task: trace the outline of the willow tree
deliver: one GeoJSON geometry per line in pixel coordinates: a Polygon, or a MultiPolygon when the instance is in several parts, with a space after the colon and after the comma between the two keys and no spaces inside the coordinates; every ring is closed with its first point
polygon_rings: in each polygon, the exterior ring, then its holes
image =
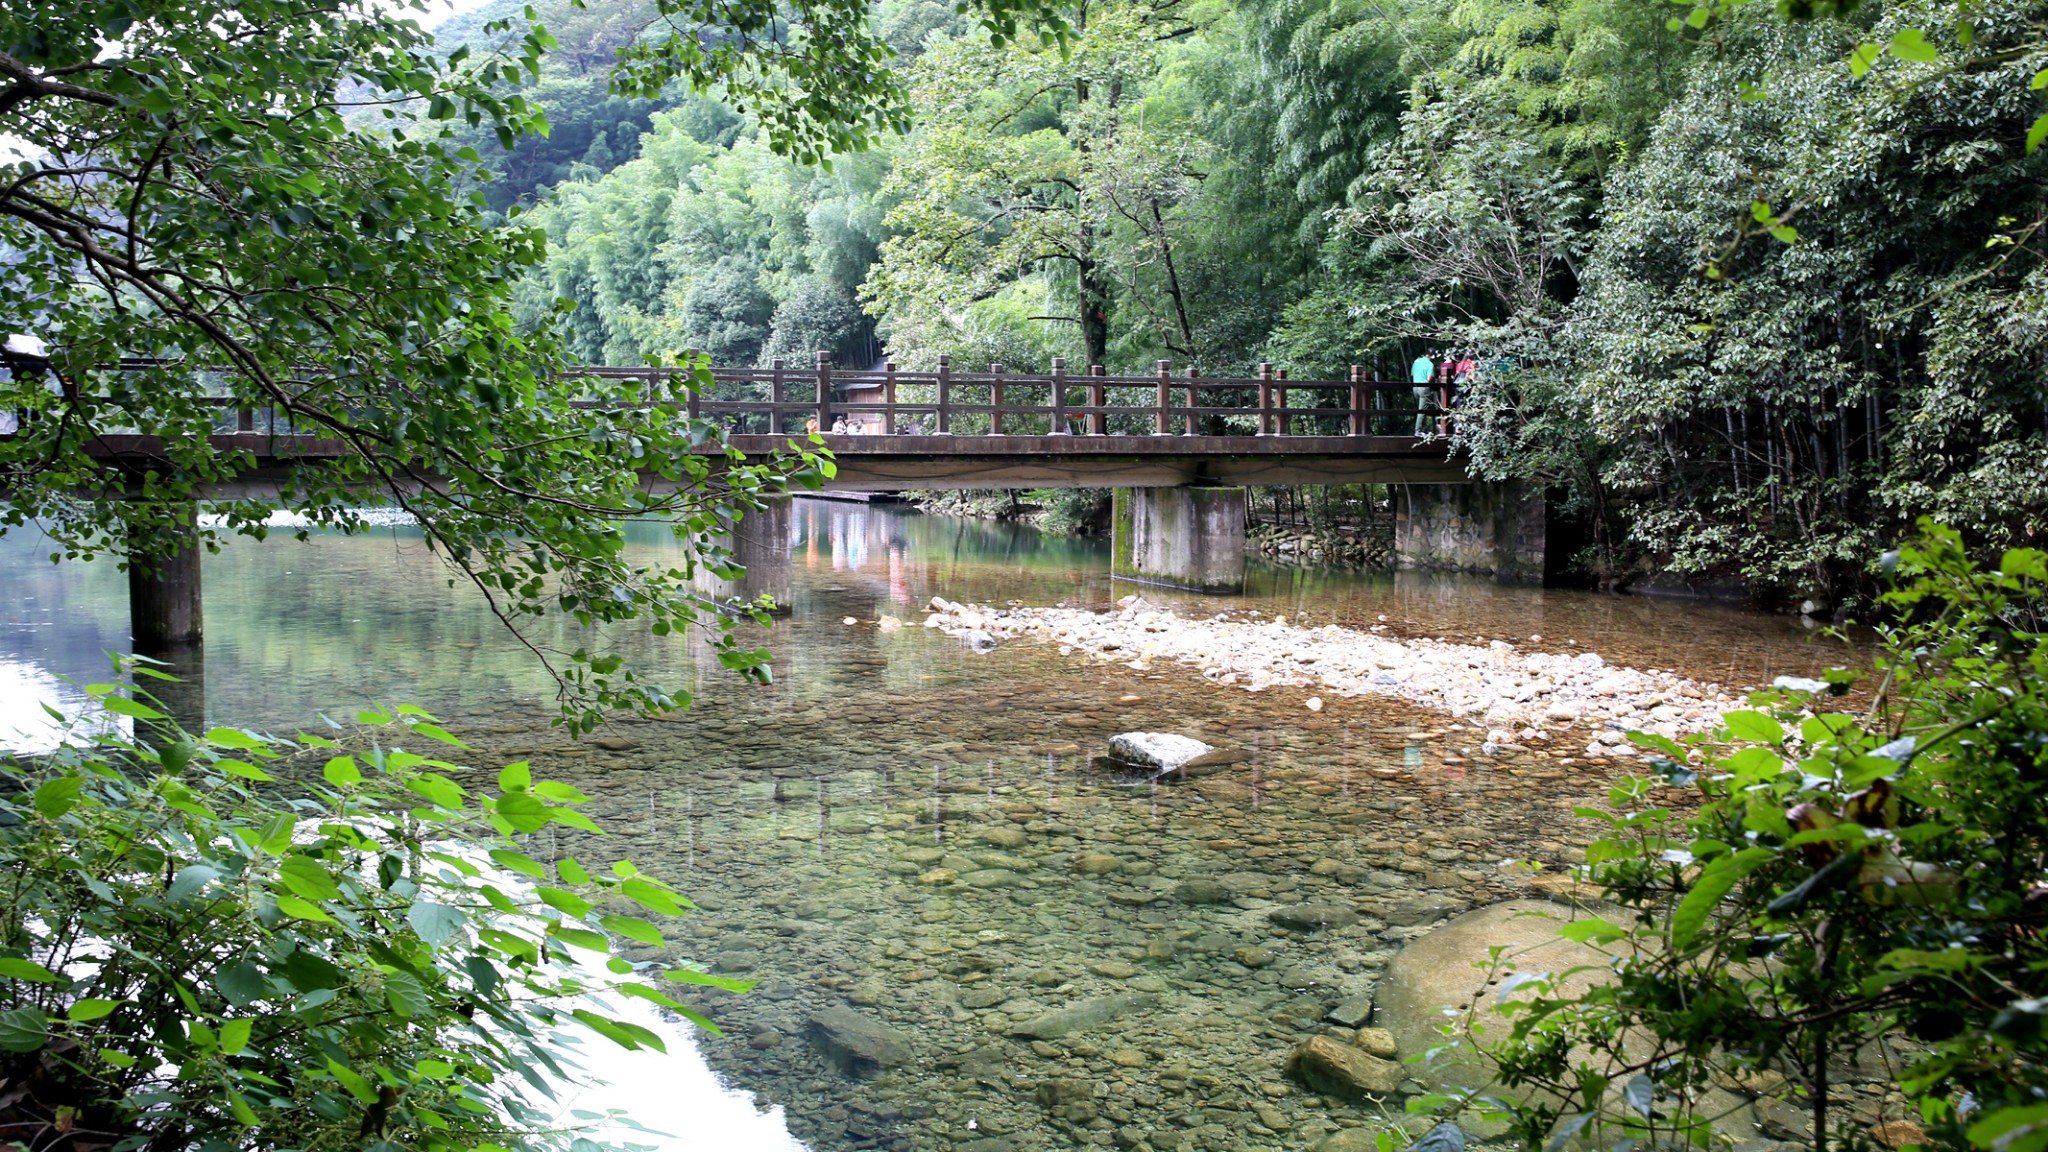
{"type": "MultiPolygon", "coordinates": [[[[365,0],[98,0],[0,7],[0,137],[15,152],[0,177],[0,330],[46,341],[49,365],[17,360],[0,397],[14,430],[0,440],[0,530],[38,521],[75,558],[125,546],[141,561],[193,547],[190,506],[253,468],[251,455],[209,445],[223,407],[274,411],[279,426],[337,443],[341,458],[285,476],[283,502],[317,522],[354,527],[365,495],[382,496],[415,513],[429,541],[558,674],[581,724],[603,705],[673,703],[608,655],[543,651],[532,623],[562,613],[587,626],[636,620],[663,632],[707,618],[707,604],[690,591],[689,564],[641,566],[624,553],[621,520],[669,514],[687,536],[718,529],[755,495],[818,474],[815,457],[779,469],[723,468],[690,452],[715,434],[680,417],[680,391],[564,380],[554,333],[521,331],[508,312],[514,282],[544,254],[539,231],[490,215],[475,188],[489,176],[456,129],[482,125],[507,146],[548,128],[543,113],[516,93],[553,44],[540,25],[506,26],[502,51],[445,53],[399,6],[365,0]],[[161,450],[140,468],[110,473],[93,451],[106,435],[131,430],[161,437],[161,450]],[[588,398],[620,407],[600,415],[575,403],[588,398]],[[148,358],[148,369],[120,370],[122,358],[148,358]]],[[[612,80],[619,94],[645,96],[674,81],[713,87],[758,114],[774,146],[799,159],[863,145],[902,121],[903,94],[858,0],[657,0],[658,28],[634,41],[612,80]]],[[[978,9],[997,40],[1057,18],[1047,0],[983,0],[978,9]]],[[[206,544],[228,531],[260,535],[270,507],[243,501],[197,531],[206,544]]],[[[761,658],[726,642],[728,662],[747,667],[761,658]]]]}

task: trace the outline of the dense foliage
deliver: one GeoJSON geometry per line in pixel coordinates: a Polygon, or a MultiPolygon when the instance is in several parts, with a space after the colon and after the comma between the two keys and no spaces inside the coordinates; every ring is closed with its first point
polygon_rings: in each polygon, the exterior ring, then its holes
{"type": "Polygon", "coordinates": [[[535,834],[560,828],[597,833],[573,787],[534,778],[525,762],[505,765],[491,782],[440,758],[464,747],[417,708],[363,712],[355,729],[285,740],[219,727],[197,736],[180,731],[144,698],[95,684],[98,702],[146,734],[132,740],[102,723],[94,736],[79,724],[55,754],[0,760],[0,896],[12,913],[0,923],[0,1128],[10,1145],[59,1152],[147,1149],[569,1147],[588,1126],[554,1099],[575,1081],[578,1038],[660,1050],[663,1040],[601,999],[637,998],[704,1022],[661,986],[682,983],[744,991],[744,985],[688,969],[664,970],[620,956],[624,946],[659,945],[658,920],[685,914],[689,901],[624,860],[602,866],[535,848],[535,834]]]}
{"type": "Polygon", "coordinates": [[[2048,60],[2039,2],[1924,0],[1796,6],[1797,20],[1742,2],[1663,8],[1613,0],[1094,0],[1078,6],[1067,38],[992,38],[924,0],[892,0],[876,9],[912,101],[908,133],[820,172],[775,158],[755,124],[657,123],[630,165],[562,183],[541,210],[552,237],[547,280],[527,306],[536,315],[557,293],[578,300],[576,354],[618,360],[715,345],[736,361],[801,351],[765,336],[782,304],[861,301],[872,329],[811,328],[842,363],[876,357],[1045,370],[1051,357],[1141,371],[1162,357],[1221,375],[1267,359],[1305,376],[1340,375],[1353,363],[1400,375],[1418,354],[1472,348],[1480,359],[1454,439],[1484,475],[1540,482],[1587,522],[1585,566],[1609,582],[1656,570],[1743,577],[1761,596],[1849,603],[1873,587],[1865,556],[1929,512],[1996,546],[2039,542],[2048,528],[2048,494],[2035,463],[2048,453],[2048,376],[2041,357],[2043,162],[2027,145],[2042,108],[2033,78],[2048,60]]]}
{"type": "Polygon", "coordinates": [[[1906,621],[1886,634],[1867,713],[1825,711],[1855,676],[1830,672],[1825,683],[1782,682],[1751,709],[1726,714],[1720,732],[1684,742],[1633,734],[1664,774],[1617,785],[1609,809],[1582,809],[1608,829],[1587,851],[1586,877],[1628,914],[1576,920],[1563,933],[1605,947],[1619,959],[1585,993],[1566,992],[1575,972],[1514,972],[1500,984],[1512,1027],[1487,1050],[1518,1106],[1509,1111],[1518,1137],[1532,1146],[1565,1139],[1706,1144],[1720,1106],[1711,1089],[1782,1075],[1812,1119],[1814,1147],[1845,1146],[1871,1125],[1861,1094],[1841,1083],[1843,1068],[1876,1041],[1887,1047],[1875,1064],[1907,1099],[1928,1145],[2035,1152],[2048,1145],[2048,997],[2048,813],[2039,800],[2048,781],[2048,553],[2011,549],[1994,570],[1973,566],[1953,530],[1939,529],[1891,558],[1903,579],[1886,597],[1906,621]],[[1693,792],[1698,804],[1670,804],[1671,785],[1693,792]]]}

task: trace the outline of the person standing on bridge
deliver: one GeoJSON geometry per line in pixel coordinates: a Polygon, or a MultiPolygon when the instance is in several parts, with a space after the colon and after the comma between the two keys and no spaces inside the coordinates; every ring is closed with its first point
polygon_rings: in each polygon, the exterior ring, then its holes
{"type": "Polygon", "coordinates": [[[1427,426],[1426,414],[1431,384],[1435,371],[1435,362],[1433,353],[1423,352],[1411,364],[1411,378],[1416,411],[1413,434],[1419,437],[1425,434],[1427,426]]]}

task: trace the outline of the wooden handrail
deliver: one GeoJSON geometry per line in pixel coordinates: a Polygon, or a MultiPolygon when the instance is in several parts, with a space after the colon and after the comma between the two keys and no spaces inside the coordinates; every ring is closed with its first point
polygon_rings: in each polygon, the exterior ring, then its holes
{"type": "MultiPolygon", "coordinates": [[[[766,368],[712,369],[717,384],[760,386],[766,400],[722,400],[689,390],[680,397],[688,414],[729,422],[735,432],[760,428],[777,435],[810,418],[827,433],[839,417],[879,416],[882,431],[894,433],[907,419],[920,431],[952,435],[960,416],[986,417],[989,434],[1002,435],[1017,421],[1044,419],[1047,434],[1071,435],[1075,421],[1091,436],[1110,436],[1113,417],[1126,435],[1200,435],[1200,429],[1221,424],[1228,434],[1288,437],[1304,422],[1310,435],[1410,437],[1419,416],[1439,426],[1450,416],[1434,386],[1418,405],[1412,381],[1375,379],[1355,365],[1345,380],[1297,380],[1267,362],[1259,364],[1256,377],[1203,377],[1190,365],[1176,382],[1170,361],[1159,360],[1152,375],[1109,376],[1099,364],[1087,367],[1085,403],[1070,403],[1065,360],[1055,359],[1050,374],[1019,374],[993,363],[987,372],[956,372],[943,354],[932,372],[903,371],[888,361],[877,371],[847,371],[833,366],[829,353],[818,353],[811,395],[800,400],[789,396],[787,367],[777,358],[766,368]],[[1149,400],[1115,403],[1114,389],[1143,389],[1149,400]],[[961,403],[962,387],[987,391],[988,403],[961,403]],[[1309,407],[1296,406],[1297,393],[1310,399],[1309,407]],[[870,392],[877,398],[854,400],[851,395],[870,392]],[[1338,429],[1319,433],[1317,424],[1338,429]]],[[[595,366],[567,371],[565,377],[640,381],[643,405],[684,390],[672,387],[677,369],[595,366]]],[[[227,397],[206,397],[199,402],[235,411],[232,427],[237,433],[278,435],[276,415],[259,422],[256,411],[227,397]]],[[[122,359],[120,369],[136,371],[186,368],[188,362],[122,359]]]]}

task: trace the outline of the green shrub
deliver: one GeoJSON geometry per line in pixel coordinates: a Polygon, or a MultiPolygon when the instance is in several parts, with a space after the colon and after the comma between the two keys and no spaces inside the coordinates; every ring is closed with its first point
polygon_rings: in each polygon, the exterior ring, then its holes
{"type": "MultiPolygon", "coordinates": [[[[615,939],[658,946],[662,936],[650,918],[683,915],[689,902],[626,862],[588,868],[566,856],[545,863],[519,850],[518,839],[554,825],[596,833],[574,787],[534,779],[524,761],[504,766],[492,787],[476,787],[456,765],[418,750],[464,747],[416,708],[361,713],[362,733],[280,740],[226,727],[188,736],[143,700],[97,684],[89,692],[151,737],[77,736],[51,755],[0,757],[0,1030],[0,1136],[42,1149],[472,1149],[580,1144],[546,1106],[553,1083],[573,1077],[557,1035],[580,1024],[630,1049],[663,1047],[655,1032],[600,1011],[592,992],[645,999],[705,1023],[614,950],[615,939]]],[[[666,979],[743,990],[743,985],[685,970],[666,979]]]]}
{"type": "Polygon", "coordinates": [[[1837,670],[1824,683],[1783,680],[1711,735],[1681,743],[1633,733],[1663,775],[1616,786],[1609,809],[1581,809],[1609,828],[1588,850],[1585,875],[1628,915],[1579,920],[1562,931],[1613,952],[1611,979],[1576,997],[1561,994],[1563,973],[1517,973],[1506,978],[1510,1030],[1486,1051],[1515,1104],[1499,1106],[1525,1145],[1560,1147],[1569,1139],[1621,1149],[1659,1140],[1707,1146],[1715,1120],[1702,1101],[1710,1085],[1780,1071],[1814,1124],[1815,1147],[1865,1142],[1864,1123],[1851,1124],[1839,1071],[1851,1053],[1881,1037],[1904,1055],[1888,1070],[1933,1146],[2038,1152],[2048,1140],[2048,708],[2048,556],[2033,550],[2008,551],[1995,571],[1973,565],[1955,532],[1925,524],[1921,543],[1886,559],[1899,578],[1886,600],[1903,622],[1885,631],[1869,708],[1860,716],[1819,707],[1848,691],[1854,676],[1837,670]],[[1698,805],[1663,806],[1674,785],[1692,791],[1698,805]]]}

